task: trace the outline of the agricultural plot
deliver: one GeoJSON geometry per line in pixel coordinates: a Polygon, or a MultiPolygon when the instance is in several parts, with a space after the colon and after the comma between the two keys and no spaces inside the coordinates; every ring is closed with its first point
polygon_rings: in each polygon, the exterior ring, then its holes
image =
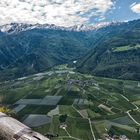
{"type": "Polygon", "coordinates": [[[1,103],[8,104],[13,104],[25,96],[31,91],[30,87],[25,87],[21,88],[13,89],[8,88],[10,89],[5,89],[1,91],[0,90],[0,95],[1,103]]]}
{"type": "Polygon", "coordinates": [[[113,52],[123,52],[131,50],[136,50],[134,49],[140,48],[140,45],[136,45],[136,46],[131,47],[133,46],[123,46],[115,48],[115,50],[113,47],[113,52]]]}
{"type": "Polygon", "coordinates": [[[89,140],[93,139],[90,128],[88,121],[88,120],[80,118],[75,118],[77,119],[69,117],[68,118],[66,123],[68,127],[67,128],[67,129],[71,136],[72,134],[72,136],[80,139],[89,140]]]}
{"type": "Polygon", "coordinates": [[[23,122],[37,131],[43,134],[50,133],[59,135],[60,136],[51,140],[70,140],[74,139],[87,140],[93,140],[92,128],[96,139],[102,139],[103,134],[108,134],[113,131],[113,135],[126,135],[129,139],[134,138],[134,140],[139,140],[140,135],[135,133],[135,131],[138,126],[135,121],[140,122],[140,102],[140,83],[136,81],[127,81],[98,77],[93,76],[85,74],[78,73],[65,65],[56,67],[51,71],[37,74],[24,78],[22,78],[5,82],[0,84],[0,103],[5,105],[11,108],[16,114],[16,118],[23,122]],[[67,116],[63,125],[60,121],[60,116],[64,116],[67,116]],[[132,117],[129,116],[129,112],[132,117]],[[65,128],[62,127],[64,124],[65,128]]]}
{"type": "Polygon", "coordinates": [[[64,95],[58,104],[61,105],[72,105],[75,99],[76,98],[68,95],[64,95]]]}
{"type": "MultiPolygon", "coordinates": [[[[140,124],[140,110],[138,110],[130,112],[131,116],[140,124]]],[[[140,126],[140,125],[139,124],[139,126],[140,126]]]]}
{"type": "Polygon", "coordinates": [[[106,111],[107,112],[112,114],[113,112],[112,113],[111,108],[107,107],[106,105],[100,104],[98,107],[106,111]]]}
{"type": "Polygon", "coordinates": [[[96,111],[95,113],[95,111],[90,109],[86,109],[88,114],[88,115],[91,119],[100,117],[102,115],[96,111]]]}
{"type": "Polygon", "coordinates": [[[137,100],[133,102],[134,104],[140,106],[140,100],[137,100]]]}
{"type": "MultiPolygon", "coordinates": [[[[61,139],[61,137],[67,137],[69,138],[67,134],[64,130],[60,128],[60,125],[59,116],[54,116],[51,123],[49,124],[43,125],[38,127],[32,128],[35,130],[43,134],[50,133],[55,135],[57,134],[60,136],[56,139],[60,138],[61,139]]],[[[63,140],[63,138],[62,139],[63,140]]]]}
{"type": "Polygon", "coordinates": [[[105,120],[100,120],[102,121],[93,121],[93,125],[97,131],[97,132],[99,135],[104,134],[110,129],[111,125],[109,121],[105,120]]]}
{"type": "Polygon", "coordinates": [[[88,105],[89,103],[87,99],[75,99],[73,103],[75,105],[88,105]]]}
{"type": "Polygon", "coordinates": [[[47,115],[51,117],[56,116],[54,115],[59,115],[60,114],[59,107],[58,105],[57,107],[49,112],[48,113],[47,115]]]}
{"type": "Polygon", "coordinates": [[[37,127],[47,124],[51,123],[52,119],[51,117],[45,115],[31,114],[22,122],[25,124],[30,127],[37,127]]]}
{"type": "Polygon", "coordinates": [[[46,106],[42,105],[44,106],[38,105],[27,105],[25,108],[18,112],[17,116],[22,122],[28,115],[32,114],[36,114],[47,115],[47,113],[54,109],[56,107],[52,106],[46,106]]]}
{"type": "Polygon", "coordinates": [[[75,117],[81,117],[79,114],[79,112],[78,114],[72,106],[60,105],[59,106],[59,113],[61,114],[65,114],[63,115],[67,114],[68,116],[75,117]]]}
{"type": "Polygon", "coordinates": [[[117,94],[113,95],[117,98],[117,101],[115,102],[108,101],[108,105],[110,105],[121,110],[121,111],[125,111],[135,109],[135,106],[124,98],[119,94],[117,94]]]}
{"type": "Polygon", "coordinates": [[[136,140],[139,140],[140,137],[139,134],[135,133],[137,132],[132,132],[125,129],[114,126],[112,128],[111,126],[109,133],[114,134],[120,135],[124,135],[128,137],[128,138],[134,140],[132,139],[136,140]]]}
{"type": "Polygon", "coordinates": [[[117,123],[124,125],[131,125],[135,124],[128,116],[124,116],[122,117],[121,117],[111,120],[112,122],[117,123]]]}
{"type": "Polygon", "coordinates": [[[46,90],[47,89],[40,86],[36,89],[32,90],[32,92],[29,92],[31,93],[27,95],[26,98],[27,99],[41,99],[45,97],[47,95],[49,95],[49,92],[45,92],[46,90]]]}
{"type": "Polygon", "coordinates": [[[43,100],[41,99],[21,99],[14,104],[16,104],[29,105],[40,105],[40,102],[43,100]]]}
{"type": "Polygon", "coordinates": [[[92,140],[93,138],[91,133],[90,128],[88,121],[88,120],[80,118],[76,118],[78,119],[71,117],[67,117],[66,122],[67,123],[65,123],[67,127],[66,126],[66,131],[59,126],[61,125],[59,120],[59,116],[54,116],[51,124],[49,125],[43,125],[45,126],[35,128],[35,130],[40,131],[38,132],[43,132],[45,135],[45,131],[50,132],[54,134],[58,134],[59,136],[59,137],[55,139],[58,140],[70,140],[72,136],[73,137],[76,139],[87,140],[92,140]],[[71,137],[68,136],[70,135],[71,137]]]}
{"type": "Polygon", "coordinates": [[[57,103],[61,100],[62,96],[47,96],[43,99],[21,99],[14,104],[27,105],[46,105],[50,106],[55,105],[53,106],[57,105],[57,103]]]}
{"type": "Polygon", "coordinates": [[[61,100],[62,96],[47,96],[39,103],[42,105],[51,105],[49,106],[54,105],[54,106],[57,105],[60,100],[61,100]]]}
{"type": "Polygon", "coordinates": [[[89,117],[88,113],[86,109],[82,109],[84,110],[79,110],[80,114],[84,117],[82,118],[88,118],[89,117]]]}
{"type": "Polygon", "coordinates": [[[17,113],[26,107],[26,105],[19,105],[12,110],[17,113]]]}
{"type": "MultiPolygon", "coordinates": [[[[112,127],[116,127],[122,129],[126,131],[129,131],[130,133],[134,133],[135,131],[135,128],[130,126],[118,123],[116,123],[106,120],[102,121],[97,121],[93,123],[97,131],[97,132],[99,135],[104,134],[108,132],[109,132],[112,127]]],[[[125,133],[123,134],[123,132],[121,135],[127,135],[125,133]]],[[[135,135],[137,133],[133,134],[135,135]]]]}

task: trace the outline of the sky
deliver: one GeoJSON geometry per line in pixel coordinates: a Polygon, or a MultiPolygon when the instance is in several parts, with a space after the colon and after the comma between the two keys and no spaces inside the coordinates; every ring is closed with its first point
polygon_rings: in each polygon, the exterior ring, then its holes
{"type": "Polygon", "coordinates": [[[12,23],[20,23],[37,24],[35,23],[44,24],[54,24],[58,26],[65,26],[65,27],[84,24],[85,25],[89,25],[98,23],[102,22],[123,21],[133,20],[136,19],[140,18],[140,0],[0,0],[0,25],[2,25],[12,23]]]}

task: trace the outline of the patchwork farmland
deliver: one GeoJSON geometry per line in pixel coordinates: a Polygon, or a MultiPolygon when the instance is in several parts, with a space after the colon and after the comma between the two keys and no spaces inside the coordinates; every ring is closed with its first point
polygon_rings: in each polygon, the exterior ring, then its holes
{"type": "Polygon", "coordinates": [[[13,80],[0,83],[0,103],[6,106],[12,110],[15,114],[16,119],[17,119],[36,130],[44,135],[53,135],[52,140],[91,140],[104,139],[107,137],[112,137],[114,136],[121,137],[122,135],[129,139],[139,140],[140,136],[139,130],[140,128],[140,87],[138,81],[127,81],[112,79],[91,76],[91,75],[77,73],[74,69],[66,67],[68,65],[62,65],[54,68],[48,72],[41,73],[13,80]]]}

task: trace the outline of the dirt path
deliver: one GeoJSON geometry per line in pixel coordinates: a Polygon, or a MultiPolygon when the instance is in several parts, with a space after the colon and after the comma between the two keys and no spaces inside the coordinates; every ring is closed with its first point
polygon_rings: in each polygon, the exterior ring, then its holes
{"type": "Polygon", "coordinates": [[[132,115],[131,117],[130,111],[132,110],[130,110],[126,112],[128,115],[133,121],[135,123],[140,126],[140,123],[136,121],[133,117],[132,115]]]}
{"type": "Polygon", "coordinates": [[[82,113],[73,106],[75,105],[72,105],[73,109],[78,113],[79,113],[81,117],[88,120],[89,122],[91,132],[93,139],[94,140],[96,140],[95,135],[93,131],[92,124],[90,118],[84,118],[86,117],[82,115],[84,114],[80,114],[82,113]]]}
{"type": "Polygon", "coordinates": [[[66,128],[64,129],[68,136],[66,137],[71,138],[77,140],[81,140],[81,139],[71,136],[69,132],[68,132],[66,128]]]}
{"type": "Polygon", "coordinates": [[[93,138],[93,140],[96,140],[95,135],[93,131],[92,124],[90,118],[88,118],[90,126],[90,128],[93,138]]]}
{"type": "MultiPolygon", "coordinates": [[[[124,97],[125,93],[125,90],[123,85],[123,91],[124,95],[121,95],[123,98],[134,106],[135,106],[134,112],[135,111],[139,109],[138,106],[133,103],[131,103],[129,99],[125,96],[124,97]]],[[[130,115],[131,110],[129,110],[126,112],[127,114],[131,119],[134,123],[140,126],[140,123],[135,120],[131,114],[130,115]]]]}

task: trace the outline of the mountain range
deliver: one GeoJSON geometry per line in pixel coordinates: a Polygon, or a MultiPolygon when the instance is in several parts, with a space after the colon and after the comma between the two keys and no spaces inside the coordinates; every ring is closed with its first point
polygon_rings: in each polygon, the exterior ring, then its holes
{"type": "Polygon", "coordinates": [[[112,24],[116,24],[118,22],[105,22],[101,23],[94,25],[87,26],[82,24],[80,25],[71,26],[69,27],[57,26],[53,24],[33,24],[17,23],[13,23],[0,26],[0,31],[4,33],[10,34],[14,33],[18,33],[24,31],[35,29],[45,29],[43,30],[48,29],[59,30],[72,31],[76,31],[78,32],[83,31],[83,32],[95,30],[100,28],[108,26],[112,24]]]}
{"type": "Polygon", "coordinates": [[[94,75],[107,77],[127,79],[140,80],[140,20],[133,20],[135,21],[123,22],[103,23],[92,26],[86,26],[82,25],[70,27],[61,27],[53,25],[46,24],[42,25],[38,24],[33,25],[29,24],[17,23],[13,23],[1,26],[0,30],[0,80],[6,80],[25,76],[31,74],[40,72],[51,68],[56,65],[67,63],[74,65],[76,68],[76,70],[85,73],[90,73],[94,75]],[[73,60],[78,62],[76,64],[72,64],[73,60]]]}
{"type": "Polygon", "coordinates": [[[108,77],[126,79],[140,80],[140,20],[134,20],[136,21],[131,21],[126,23],[116,24],[111,25],[104,28],[99,29],[96,33],[95,31],[95,36],[98,36],[96,41],[93,41],[92,47],[93,49],[88,52],[85,57],[84,57],[78,62],[77,69],[81,72],[94,74],[98,76],[108,77]]]}

